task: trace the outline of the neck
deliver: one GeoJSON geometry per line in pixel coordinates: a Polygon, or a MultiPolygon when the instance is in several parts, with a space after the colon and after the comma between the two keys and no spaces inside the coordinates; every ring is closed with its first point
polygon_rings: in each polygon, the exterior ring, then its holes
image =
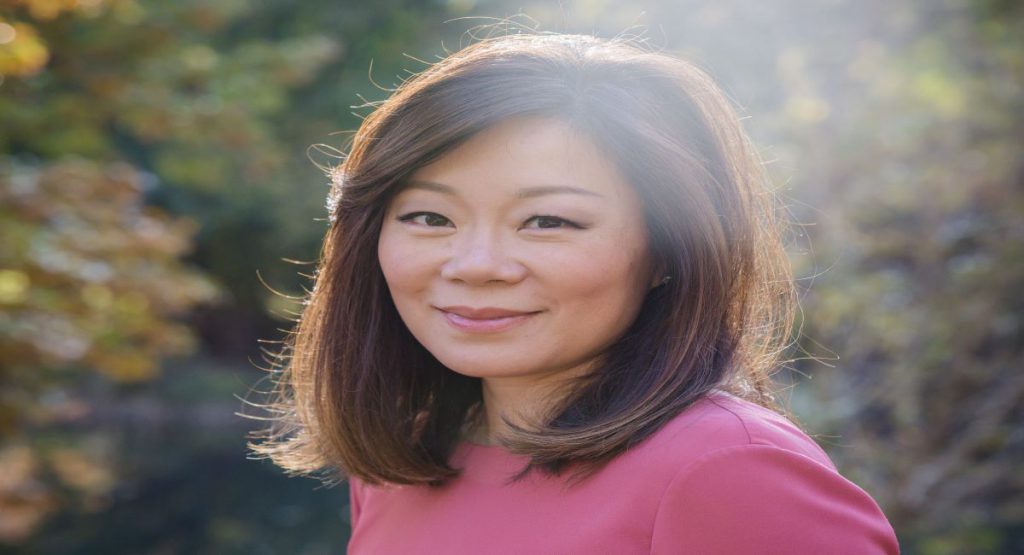
{"type": "Polygon", "coordinates": [[[484,414],[478,427],[468,435],[472,442],[490,445],[498,444],[498,440],[511,429],[502,417],[516,425],[531,428],[544,421],[547,412],[562,396],[562,387],[567,380],[580,374],[583,369],[576,369],[572,371],[539,377],[535,376],[523,376],[492,378],[483,378],[482,391],[484,414]]]}

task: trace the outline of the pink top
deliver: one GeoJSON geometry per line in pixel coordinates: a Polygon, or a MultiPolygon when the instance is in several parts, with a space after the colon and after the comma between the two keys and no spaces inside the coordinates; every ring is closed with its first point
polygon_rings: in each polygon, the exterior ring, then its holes
{"type": "Polygon", "coordinates": [[[437,490],[422,486],[370,486],[355,479],[351,480],[352,532],[349,554],[480,553],[706,553],[867,554],[900,552],[894,531],[874,500],[866,492],[840,475],[824,451],[785,417],[726,393],[715,392],[688,408],[645,441],[616,458],[589,479],[569,488],[563,479],[532,472],[521,482],[506,484],[505,479],[520,470],[527,460],[500,447],[461,443],[453,456],[453,465],[464,469],[460,476],[437,490]]]}

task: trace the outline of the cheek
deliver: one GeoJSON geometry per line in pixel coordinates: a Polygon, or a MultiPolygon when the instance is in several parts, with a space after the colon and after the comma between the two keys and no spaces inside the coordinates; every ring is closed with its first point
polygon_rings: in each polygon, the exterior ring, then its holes
{"type": "Polygon", "coordinates": [[[384,229],[378,241],[378,257],[382,272],[391,291],[415,289],[424,284],[429,277],[431,264],[424,249],[419,248],[406,238],[384,229]]]}
{"type": "Polygon", "coordinates": [[[589,272],[577,276],[573,283],[566,283],[567,287],[572,287],[575,300],[591,312],[598,313],[619,313],[630,303],[636,292],[635,281],[632,277],[629,264],[621,260],[607,261],[605,264],[590,264],[588,268],[589,272]]]}
{"type": "Polygon", "coordinates": [[[604,256],[581,257],[560,267],[563,271],[551,274],[549,283],[558,283],[549,291],[554,299],[555,315],[568,343],[604,343],[621,333],[634,319],[642,302],[645,291],[635,287],[631,259],[621,254],[609,256],[606,252],[604,256]]]}
{"type": "MultiPolygon", "coordinates": [[[[557,265],[549,265],[547,271],[551,279],[556,281],[569,297],[582,302],[601,300],[606,301],[614,300],[618,303],[627,302],[636,295],[645,291],[647,261],[646,252],[641,241],[628,235],[620,235],[595,242],[581,249],[566,253],[557,265]]],[[[593,306],[592,310],[601,310],[601,306],[593,306]]]]}

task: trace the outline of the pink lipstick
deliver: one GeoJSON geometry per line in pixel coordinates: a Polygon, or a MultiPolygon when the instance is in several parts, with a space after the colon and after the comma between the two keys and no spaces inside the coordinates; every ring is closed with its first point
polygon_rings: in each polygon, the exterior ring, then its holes
{"type": "Polygon", "coordinates": [[[438,309],[443,312],[446,319],[453,327],[462,331],[480,333],[494,333],[508,330],[524,323],[537,313],[510,310],[490,307],[477,309],[461,306],[449,306],[438,309]]]}

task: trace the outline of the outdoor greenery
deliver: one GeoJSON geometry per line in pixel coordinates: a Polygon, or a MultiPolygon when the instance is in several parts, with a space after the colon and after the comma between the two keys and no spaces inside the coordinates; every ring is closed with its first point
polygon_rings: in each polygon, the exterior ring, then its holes
{"type": "Polygon", "coordinates": [[[324,165],[331,164],[372,104],[413,71],[482,35],[531,29],[632,36],[695,61],[717,78],[740,108],[794,222],[791,257],[800,277],[802,339],[778,378],[795,415],[829,452],[844,474],[876,497],[896,529],[905,554],[1024,552],[1024,327],[1024,6],[1007,0],[649,0],[504,1],[500,0],[261,1],[9,0],[0,8],[0,553],[317,553],[342,551],[347,537],[347,493],[303,479],[288,479],[266,462],[246,459],[245,433],[264,425],[241,417],[252,389],[266,389],[266,360],[302,306],[286,297],[301,297],[326,227],[324,165]]]}

